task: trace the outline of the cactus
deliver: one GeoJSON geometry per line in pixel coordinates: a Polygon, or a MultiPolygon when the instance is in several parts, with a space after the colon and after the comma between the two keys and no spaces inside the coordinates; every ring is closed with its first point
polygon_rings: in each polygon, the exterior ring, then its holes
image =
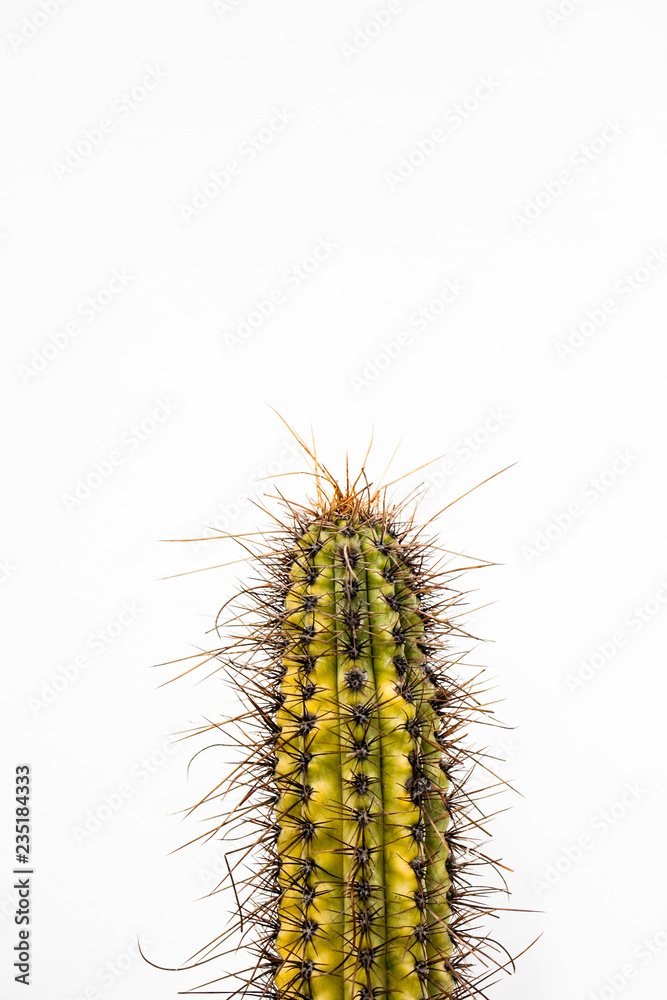
{"type": "MultiPolygon", "coordinates": [[[[220,948],[234,939],[233,950],[246,945],[255,955],[250,969],[240,975],[239,993],[282,1000],[419,1000],[486,996],[483,990],[508,957],[478,926],[491,911],[489,874],[501,866],[486,855],[476,837],[485,821],[469,773],[483,756],[467,747],[464,731],[472,719],[488,720],[493,711],[482,699],[478,674],[466,681],[460,675],[461,655],[452,644],[471,638],[459,623],[465,596],[452,585],[461,569],[416,526],[403,505],[388,506],[386,487],[374,490],[362,475],[341,487],[314,456],[318,497],[307,506],[284,502],[287,516],[270,536],[238,538],[259,568],[259,578],[244,588],[240,611],[225,626],[232,639],[204,656],[219,661],[246,707],[243,714],[221,725],[248,754],[197,806],[236,796],[227,815],[203,836],[244,836],[243,849],[231,844],[229,873],[239,905],[238,922],[199,953],[198,964],[220,957],[220,948]]],[[[197,732],[220,729],[217,722],[197,732]]]]}

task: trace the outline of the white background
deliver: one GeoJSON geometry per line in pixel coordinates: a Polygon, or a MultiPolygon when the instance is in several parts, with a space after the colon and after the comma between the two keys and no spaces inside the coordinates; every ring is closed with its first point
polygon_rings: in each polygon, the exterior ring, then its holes
{"type": "MultiPolygon", "coordinates": [[[[470,628],[489,641],[478,651],[504,700],[506,776],[523,793],[494,824],[494,850],[514,872],[512,906],[544,912],[508,916],[494,933],[515,952],[545,932],[492,996],[536,1000],[655,997],[667,980],[667,907],[665,903],[664,653],[667,558],[664,542],[664,324],[667,263],[665,6],[654,0],[557,2],[403,1],[375,21],[388,4],[254,0],[182,2],[4,0],[0,17],[3,158],[0,260],[5,357],[1,391],[4,433],[1,601],[5,635],[2,768],[3,824],[11,820],[14,765],[29,760],[34,771],[34,1000],[167,998],[204,980],[203,972],[161,973],[135,956],[137,934],[154,962],[174,967],[221,930],[230,902],[226,895],[194,903],[215,884],[222,854],[219,842],[170,852],[204,828],[177,814],[213,783],[222,760],[211,750],[185,771],[197,743],[169,745],[168,735],[229,711],[229,695],[217,679],[158,687],[175,669],[149,667],[207,644],[206,631],[244,564],[158,583],[159,578],[238,557],[231,543],[164,545],[157,540],[252,529],[267,520],[243,499],[271,489],[260,476],[304,468],[271,404],[304,435],[314,428],[320,455],[337,472],[360,461],[375,427],[371,472],[377,476],[400,439],[396,476],[434,458],[424,519],[510,463],[518,463],[450,508],[437,523],[442,544],[502,564],[473,574],[470,628]],[[255,310],[272,296],[279,301],[264,319],[255,310]],[[240,168],[225,184],[230,159],[240,168]]],[[[13,981],[12,829],[5,824],[0,845],[0,977],[3,998],[26,995],[13,981]]],[[[276,482],[299,501],[308,484],[289,477],[276,482]]]]}

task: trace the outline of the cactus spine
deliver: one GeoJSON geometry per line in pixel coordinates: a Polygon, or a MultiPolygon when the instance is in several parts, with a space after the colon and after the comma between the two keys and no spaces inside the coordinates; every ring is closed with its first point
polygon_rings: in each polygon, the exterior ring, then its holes
{"type": "MultiPolygon", "coordinates": [[[[251,747],[247,759],[232,772],[227,791],[237,796],[228,816],[205,836],[241,830],[257,867],[234,886],[239,902],[238,942],[254,948],[256,959],[237,992],[277,1000],[439,1000],[486,995],[479,986],[506,963],[494,955],[503,949],[481,932],[477,921],[494,910],[486,900],[489,870],[497,867],[472,836],[484,818],[468,779],[479,754],[466,749],[461,730],[474,716],[489,717],[476,680],[462,681],[452,640],[469,637],[457,623],[463,596],[451,583],[462,567],[442,568],[436,548],[398,507],[386,509],[386,493],[348,483],[344,490],[317,464],[318,497],[310,508],[287,504],[289,519],[253,553],[261,578],[245,589],[240,613],[226,624],[238,633],[232,642],[205,655],[222,661],[248,711],[229,722],[236,743],[251,747]],[[483,885],[474,881],[480,867],[483,885]]],[[[220,784],[202,802],[220,802],[220,784]]],[[[222,934],[201,959],[210,962],[222,934]]]]}

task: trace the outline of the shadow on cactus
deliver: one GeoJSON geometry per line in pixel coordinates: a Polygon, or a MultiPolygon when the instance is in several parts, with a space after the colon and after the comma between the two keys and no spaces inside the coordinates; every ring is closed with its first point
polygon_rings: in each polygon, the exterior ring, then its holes
{"type": "Polygon", "coordinates": [[[304,505],[277,497],[282,509],[270,533],[238,536],[255,571],[252,580],[219,614],[215,626],[225,644],[201,654],[185,673],[212,661],[232,684],[245,710],[237,717],[197,728],[191,735],[211,732],[248,752],[193,809],[214,808],[214,824],[198,840],[219,837],[230,846],[225,859],[239,910],[222,933],[192,958],[219,972],[197,991],[282,1000],[414,1000],[481,997],[499,974],[513,970],[513,959],[485,930],[498,893],[507,893],[500,862],[485,852],[487,813],[482,803],[505,785],[493,769],[498,760],[470,747],[465,732],[473,722],[497,726],[480,669],[462,664],[473,639],[461,624],[466,595],[454,585],[464,570],[492,565],[443,550],[415,520],[418,495],[390,505],[387,485],[375,489],[362,473],[340,486],[303,441],[297,439],[314,464],[315,497],[304,505]],[[232,976],[226,969],[230,952],[249,955],[248,967],[232,976]]]}

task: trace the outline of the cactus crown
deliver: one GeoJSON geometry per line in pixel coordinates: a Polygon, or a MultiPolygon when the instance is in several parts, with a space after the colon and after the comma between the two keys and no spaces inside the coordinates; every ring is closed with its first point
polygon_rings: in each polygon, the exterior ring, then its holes
{"type": "Polygon", "coordinates": [[[484,829],[484,814],[469,777],[483,755],[466,747],[464,732],[472,720],[487,721],[492,714],[476,675],[465,681],[460,675],[462,655],[453,645],[471,638],[459,622],[465,595],[452,585],[464,566],[426,538],[404,505],[387,506],[387,486],[375,491],[362,474],[342,488],[313,455],[317,496],[306,506],[286,502],[276,529],[255,545],[246,537],[239,539],[254,559],[258,577],[241,591],[239,612],[225,624],[227,645],[206,652],[205,660],[217,659],[245,705],[245,713],[224,724],[237,746],[249,748],[246,758],[198,804],[216,803],[216,825],[203,836],[244,837],[242,850],[235,842],[228,865],[239,907],[236,922],[198,954],[200,962],[210,961],[231,941],[255,954],[249,970],[239,974],[239,993],[281,1000],[421,1000],[483,996],[488,980],[508,965],[506,953],[482,929],[484,918],[492,912],[490,875],[500,867],[485,854],[475,836],[484,829]],[[231,795],[233,805],[220,822],[220,795],[231,795]]]}

